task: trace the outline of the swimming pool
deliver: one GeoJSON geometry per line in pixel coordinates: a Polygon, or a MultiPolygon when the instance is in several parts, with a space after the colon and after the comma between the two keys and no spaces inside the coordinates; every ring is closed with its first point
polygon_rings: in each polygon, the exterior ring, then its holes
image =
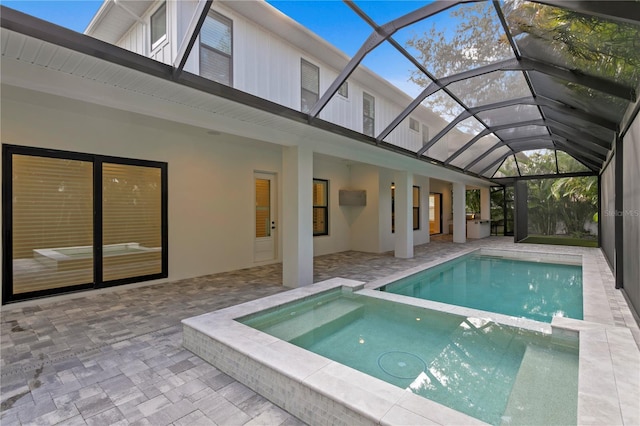
{"type": "Polygon", "coordinates": [[[367,374],[491,424],[576,424],[578,373],[578,339],[553,339],[550,335],[498,324],[482,319],[434,311],[357,294],[334,291],[237,320],[242,323],[367,374]]]}
{"type": "Polygon", "coordinates": [[[495,253],[489,254],[472,253],[379,287],[379,290],[434,301],[550,323],[554,316],[583,319],[583,302],[582,269],[581,265],[560,263],[550,258],[532,260],[524,260],[508,256],[508,252],[499,255],[495,253]]]}

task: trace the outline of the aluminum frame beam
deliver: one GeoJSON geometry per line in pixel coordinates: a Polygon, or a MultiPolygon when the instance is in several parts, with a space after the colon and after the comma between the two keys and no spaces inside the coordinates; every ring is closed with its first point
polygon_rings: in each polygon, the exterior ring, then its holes
{"type": "Polygon", "coordinates": [[[533,2],[555,7],[572,10],[576,12],[601,18],[635,24],[640,23],[640,3],[627,0],[625,1],[610,0],[604,1],[582,0],[563,1],[561,0],[532,0],[533,2]]]}
{"type": "Polygon", "coordinates": [[[574,83],[617,97],[633,102],[637,99],[636,89],[629,86],[602,78],[581,73],[581,72],[560,67],[525,57],[521,57],[520,62],[520,69],[523,71],[535,71],[570,82],[574,83]]]}
{"type": "Polygon", "coordinates": [[[185,33],[185,37],[179,47],[177,53],[176,58],[173,64],[174,70],[173,72],[176,77],[181,74],[203,25],[207,15],[212,6],[213,0],[199,0],[194,13],[187,29],[185,33]]]}
{"type": "MultiPolygon", "coordinates": [[[[335,94],[339,88],[349,77],[368,53],[393,35],[398,30],[446,10],[456,5],[464,3],[479,1],[480,0],[458,0],[456,1],[437,1],[422,7],[380,26],[376,27],[372,33],[362,45],[357,52],[312,108],[309,113],[309,117],[316,118],[329,101],[335,94]]],[[[344,2],[356,12],[357,6],[351,7],[352,1],[346,1],[344,2]]]]}

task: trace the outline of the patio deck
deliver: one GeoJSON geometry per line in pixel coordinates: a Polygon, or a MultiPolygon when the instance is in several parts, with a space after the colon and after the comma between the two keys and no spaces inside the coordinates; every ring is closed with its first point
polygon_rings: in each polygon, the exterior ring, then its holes
{"type": "MultiPolygon", "coordinates": [[[[132,285],[5,306],[1,313],[1,403],[0,420],[3,426],[18,424],[84,424],[189,425],[198,424],[239,425],[243,424],[294,425],[303,423],[183,348],[181,319],[193,316],[287,290],[281,286],[281,265],[277,264],[154,285],[132,285]]],[[[395,259],[391,253],[377,254],[346,252],[317,257],[314,263],[314,278],[316,282],[335,277],[369,281],[382,278],[433,260],[477,247],[592,255],[596,260],[592,273],[600,275],[607,303],[603,303],[604,315],[614,325],[631,329],[637,344],[640,342],[640,330],[621,292],[614,290],[613,277],[599,249],[559,246],[515,245],[509,237],[492,238],[455,245],[444,238],[434,238],[430,244],[418,246],[413,259],[395,259]]]]}

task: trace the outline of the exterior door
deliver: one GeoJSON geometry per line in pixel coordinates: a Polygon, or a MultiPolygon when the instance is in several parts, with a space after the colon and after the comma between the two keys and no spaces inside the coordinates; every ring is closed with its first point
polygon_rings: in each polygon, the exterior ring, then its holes
{"type": "Polygon", "coordinates": [[[270,173],[254,172],[255,229],[254,250],[254,262],[263,262],[275,260],[277,256],[276,246],[277,242],[276,234],[277,230],[276,223],[276,181],[275,174],[270,173]]]}

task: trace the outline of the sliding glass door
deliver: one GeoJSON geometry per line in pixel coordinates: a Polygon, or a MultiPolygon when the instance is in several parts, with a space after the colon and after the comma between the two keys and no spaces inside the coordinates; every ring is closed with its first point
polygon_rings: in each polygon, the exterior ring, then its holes
{"type": "Polygon", "coordinates": [[[167,277],[166,174],[166,163],[161,163],[7,145],[3,145],[3,303],[65,292],[167,277]]]}

